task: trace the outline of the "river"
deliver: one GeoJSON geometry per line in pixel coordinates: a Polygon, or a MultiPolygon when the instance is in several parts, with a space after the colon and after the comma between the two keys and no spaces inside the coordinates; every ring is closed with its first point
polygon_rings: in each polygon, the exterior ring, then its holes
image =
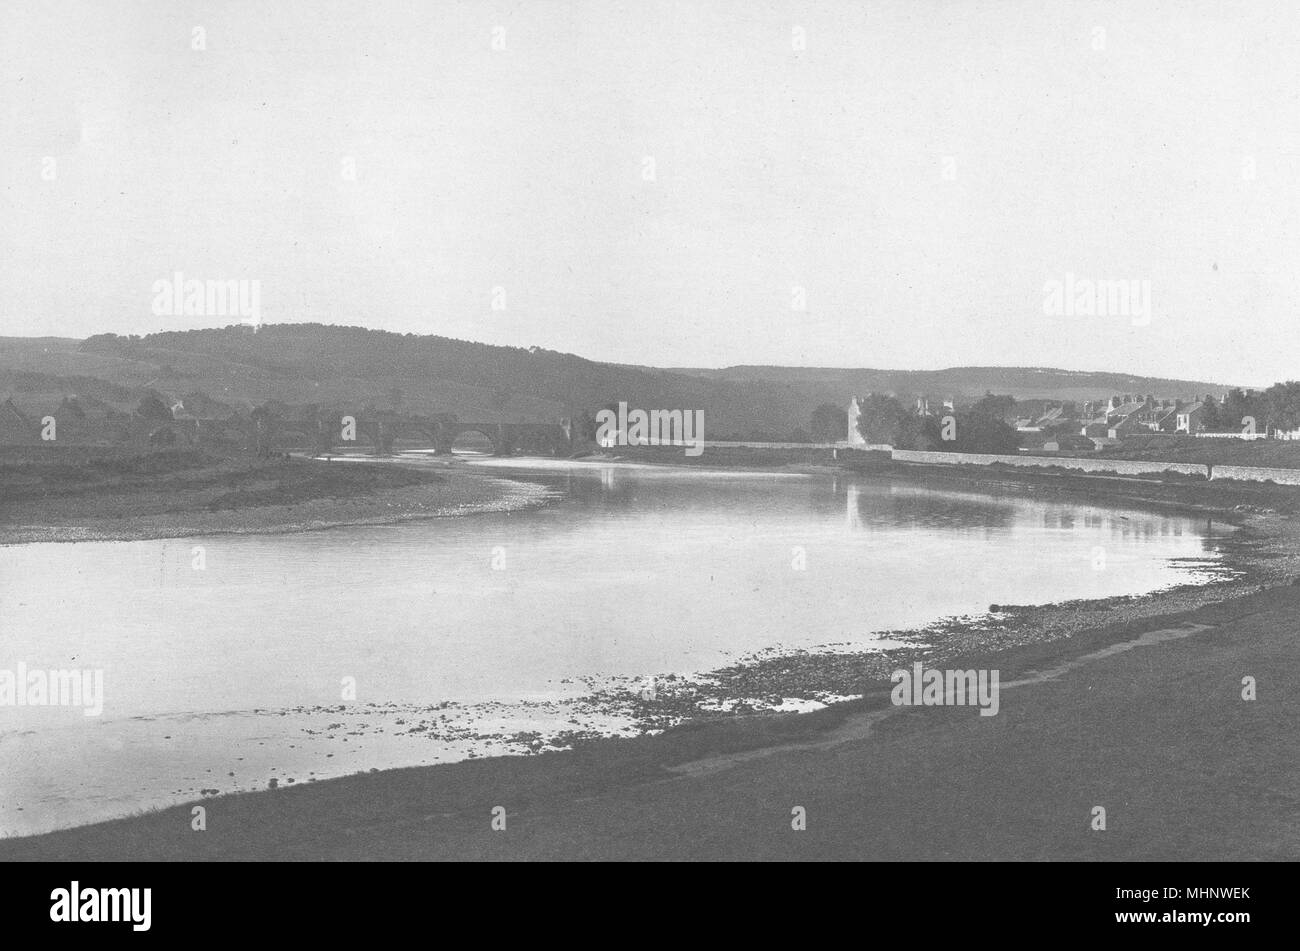
{"type": "Polygon", "coordinates": [[[629,732],[630,722],[580,701],[593,687],[619,680],[707,671],[763,650],[830,646],[836,650],[878,650],[891,644],[880,632],[918,627],[945,616],[983,612],[990,603],[1026,604],[1142,593],[1194,579],[1197,567],[1173,559],[1216,559],[1204,522],[1141,511],[919,487],[849,475],[725,472],[630,465],[479,460],[471,465],[546,483],[561,499],[538,510],[284,535],[234,535],[136,542],[17,545],[0,549],[0,668],[103,670],[103,714],[56,706],[0,706],[0,835],[64,827],[221,792],[306,782],[363,770],[430,763],[518,750],[505,738],[524,732],[629,732]]]}

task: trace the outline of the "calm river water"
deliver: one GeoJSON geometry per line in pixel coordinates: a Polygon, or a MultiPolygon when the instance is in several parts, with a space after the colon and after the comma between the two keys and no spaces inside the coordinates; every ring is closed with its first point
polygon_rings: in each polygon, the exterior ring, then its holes
{"type": "Polygon", "coordinates": [[[943,616],[983,611],[993,602],[1024,604],[1144,592],[1188,580],[1194,570],[1170,559],[1216,557],[1202,522],[1133,511],[913,487],[851,476],[727,473],[620,465],[539,463],[516,474],[552,485],[564,499],[534,511],[272,536],[232,536],[126,543],[39,544],[0,548],[0,667],[103,669],[104,710],[97,718],[68,708],[0,706],[0,835],[72,825],[209,794],[508,751],[502,734],[579,728],[618,733],[628,724],[573,702],[606,679],[708,671],[762,649],[834,645],[837,650],[881,648],[880,631],[924,625],[943,616]],[[202,546],[204,569],[195,569],[195,546],[202,546]]]}

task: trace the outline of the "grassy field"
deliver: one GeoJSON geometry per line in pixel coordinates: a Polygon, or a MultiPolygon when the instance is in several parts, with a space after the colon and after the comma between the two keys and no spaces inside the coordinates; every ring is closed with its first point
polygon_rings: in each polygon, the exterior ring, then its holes
{"type": "Polygon", "coordinates": [[[373,461],[325,461],[288,457],[219,456],[183,450],[137,454],[111,449],[65,448],[44,450],[27,447],[15,451],[0,450],[0,544],[49,541],[122,540],[233,533],[274,533],[519,508],[545,501],[542,488],[461,470],[438,470],[373,461]]]}
{"type": "Polygon", "coordinates": [[[1183,437],[1153,437],[1130,438],[1121,446],[1111,447],[1089,456],[1093,458],[1109,458],[1131,460],[1151,460],[1205,464],[1289,468],[1300,468],[1300,441],[1253,440],[1183,437]]]}
{"type": "Polygon", "coordinates": [[[136,454],[111,449],[23,450],[0,452],[0,513],[12,513],[20,505],[29,512],[33,507],[57,505],[65,511],[114,516],[205,509],[209,511],[301,502],[321,498],[347,498],[389,489],[445,483],[441,474],[391,466],[329,465],[278,456],[266,460],[250,457],[219,457],[201,451],[173,450],[136,454]]]}

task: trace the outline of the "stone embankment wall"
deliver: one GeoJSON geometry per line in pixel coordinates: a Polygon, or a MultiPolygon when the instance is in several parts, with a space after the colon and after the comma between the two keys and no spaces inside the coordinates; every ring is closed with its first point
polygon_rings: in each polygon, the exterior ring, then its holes
{"type": "Polygon", "coordinates": [[[1260,482],[1269,481],[1285,485],[1300,485],[1300,469],[1181,463],[1154,461],[1079,458],[1063,456],[1037,456],[896,450],[892,451],[892,460],[915,463],[938,464],[991,465],[997,463],[1021,467],[1058,467],[1075,471],[1127,475],[1147,475],[1171,472],[1216,480],[1229,479],[1260,482]]]}
{"type": "Polygon", "coordinates": [[[1221,465],[1214,465],[1212,469],[1211,478],[1215,480],[1224,479],[1234,479],[1246,481],[1272,481],[1279,484],[1292,485],[1300,485],[1300,469],[1291,469],[1221,465]]]}
{"type": "Polygon", "coordinates": [[[991,465],[998,463],[1021,467],[1058,467],[1082,472],[1111,473],[1122,475],[1145,475],[1172,472],[1193,476],[1208,477],[1208,467],[1203,464],[1176,463],[1170,462],[1107,459],[1088,459],[1063,456],[1037,456],[896,450],[891,454],[894,461],[935,464],[991,465]]]}

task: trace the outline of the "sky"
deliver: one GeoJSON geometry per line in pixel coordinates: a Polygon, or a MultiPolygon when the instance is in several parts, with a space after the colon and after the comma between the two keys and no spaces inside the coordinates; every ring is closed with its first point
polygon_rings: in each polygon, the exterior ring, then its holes
{"type": "Polygon", "coordinates": [[[155,281],[257,281],[263,322],[316,321],[574,352],[593,359],[660,366],[768,364],[926,369],[960,365],[1036,365],[1263,384],[1299,376],[1300,4],[1281,2],[782,2],[396,2],[89,2],[0,0],[0,335],[76,337],[228,325],[238,316],[158,312],[155,281]],[[1103,314],[1046,306],[1050,287],[1131,280],[1150,292],[1150,311],[1103,314]]]}

